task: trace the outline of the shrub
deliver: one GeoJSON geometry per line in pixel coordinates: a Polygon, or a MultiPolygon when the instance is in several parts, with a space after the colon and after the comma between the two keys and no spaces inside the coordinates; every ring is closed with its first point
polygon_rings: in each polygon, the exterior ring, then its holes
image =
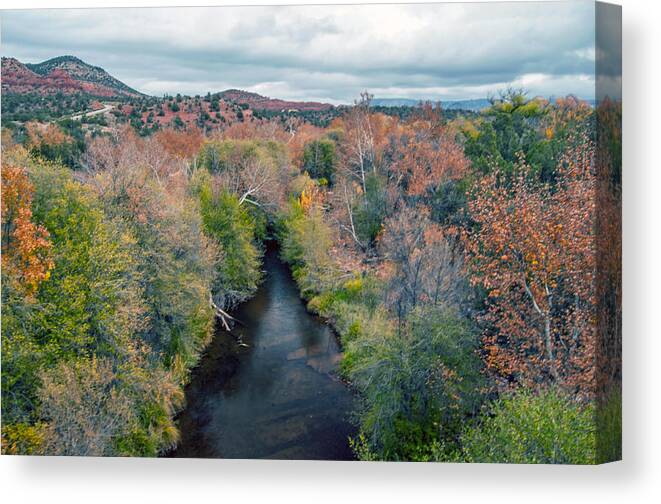
{"type": "Polygon", "coordinates": [[[378,331],[372,321],[367,322],[347,345],[348,375],[364,397],[364,408],[360,415],[360,429],[370,450],[382,458],[394,460],[421,460],[430,458],[433,443],[439,440],[453,440],[459,436],[464,420],[479,409],[481,398],[481,365],[476,352],[477,336],[465,321],[451,311],[429,309],[424,311],[418,310],[411,315],[406,327],[398,333],[378,331]]]}
{"type": "MultiPolygon", "coordinates": [[[[32,160],[16,151],[3,151],[3,166],[7,160],[22,164],[35,191],[29,201],[32,222],[48,231],[49,255],[53,264],[28,296],[21,288],[22,277],[16,278],[16,268],[3,268],[2,331],[3,371],[2,378],[3,450],[21,453],[123,455],[156,455],[175,441],[178,434],[172,418],[183,397],[180,386],[209,335],[213,316],[208,300],[215,262],[202,233],[198,209],[185,188],[174,197],[153,181],[140,163],[123,164],[98,173],[92,185],[75,182],[70,171],[55,164],[32,160]]],[[[7,244],[10,258],[21,244],[3,241],[3,267],[7,244]]]]}
{"type": "Polygon", "coordinates": [[[110,360],[91,358],[93,360],[79,359],[70,363],[61,362],[54,368],[42,373],[40,390],[41,414],[49,422],[49,426],[45,451],[51,455],[96,456],[114,455],[113,440],[121,434],[128,431],[134,419],[135,409],[131,396],[126,386],[118,385],[118,376],[113,370],[113,364],[110,360]]]}
{"type": "Polygon", "coordinates": [[[611,461],[620,460],[622,456],[622,398],[620,386],[616,386],[596,400],[596,413],[595,417],[597,428],[597,462],[602,463],[611,461]]]}
{"type": "Polygon", "coordinates": [[[386,193],[384,181],[378,176],[370,173],[366,178],[366,191],[363,197],[359,199],[354,209],[354,221],[357,233],[363,243],[367,243],[373,245],[382,229],[383,222],[386,215],[386,193]]]}
{"type": "Polygon", "coordinates": [[[278,225],[278,234],[281,245],[281,257],[291,265],[295,278],[304,298],[309,299],[318,294],[333,287],[334,279],[334,266],[329,254],[332,243],[332,230],[323,220],[323,210],[317,206],[313,206],[306,213],[299,200],[294,198],[290,202],[288,212],[280,218],[278,225]]]}
{"type": "Polygon", "coordinates": [[[462,436],[464,459],[469,462],[515,463],[584,464],[595,463],[595,431],[594,410],[592,406],[583,407],[556,391],[550,390],[536,395],[524,390],[504,397],[495,402],[488,413],[480,417],[474,425],[467,428],[462,436]]]}

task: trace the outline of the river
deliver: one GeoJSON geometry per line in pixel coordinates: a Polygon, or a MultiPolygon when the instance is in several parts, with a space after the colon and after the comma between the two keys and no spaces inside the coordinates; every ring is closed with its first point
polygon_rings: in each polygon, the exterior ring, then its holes
{"type": "Polygon", "coordinates": [[[353,458],[347,438],[355,432],[349,420],[353,399],[351,392],[338,378],[337,371],[341,353],[334,333],[316,317],[307,312],[288,268],[278,257],[276,248],[269,247],[264,258],[265,280],[254,297],[242,305],[232,314],[246,326],[235,325],[232,335],[218,330],[195,370],[185,391],[186,406],[177,419],[181,435],[178,447],[169,455],[176,457],[300,459],[349,460],[353,458]],[[241,347],[236,337],[246,345],[241,347]]]}

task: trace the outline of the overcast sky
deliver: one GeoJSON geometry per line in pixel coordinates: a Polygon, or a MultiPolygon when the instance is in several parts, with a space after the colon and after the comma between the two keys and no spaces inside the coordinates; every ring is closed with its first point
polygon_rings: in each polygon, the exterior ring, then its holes
{"type": "Polygon", "coordinates": [[[125,83],[147,94],[204,94],[235,87],[278,98],[350,103],[365,88],[378,97],[448,100],[486,97],[509,85],[526,88],[534,97],[573,94],[590,100],[594,95],[594,2],[580,1],[560,2],[412,5],[180,8],[3,11],[1,15],[2,54],[32,63],[68,53],[100,67],[125,83]]]}

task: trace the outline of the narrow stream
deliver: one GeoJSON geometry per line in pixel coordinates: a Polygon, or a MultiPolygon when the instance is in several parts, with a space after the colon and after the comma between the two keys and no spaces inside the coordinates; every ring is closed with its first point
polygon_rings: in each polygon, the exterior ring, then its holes
{"type": "Polygon", "coordinates": [[[245,327],[236,325],[233,331],[248,347],[240,346],[232,335],[218,331],[196,369],[185,392],[187,405],[177,418],[181,436],[179,445],[169,456],[178,457],[301,459],[349,460],[353,458],[347,438],[355,432],[348,417],[352,408],[352,394],[336,375],[341,354],[335,336],[327,326],[307,312],[287,266],[280,261],[274,248],[269,248],[264,257],[265,280],[255,297],[239,307],[234,316],[245,323],[245,327]]]}

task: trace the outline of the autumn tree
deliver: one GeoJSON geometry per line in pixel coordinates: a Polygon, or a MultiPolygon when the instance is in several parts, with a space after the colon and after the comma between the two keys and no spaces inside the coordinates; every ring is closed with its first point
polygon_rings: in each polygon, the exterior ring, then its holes
{"type": "Polygon", "coordinates": [[[184,131],[178,131],[170,129],[163,129],[159,131],[154,135],[155,139],[167,153],[180,158],[192,160],[192,169],[195,169],[197,158],[204,138],[202,132],[196,128],[190,128],[184,131]]]}
{"type": "Polygon", "coordinates": [[[25,146],[33,155],[37,155],[49,160],[58,160],[67,165],[73,168],[78,167],[78,159],[84,148],[84,135],[79,122],[69,120],[56,123],[49,123],[45,124],[36,122],[30,122],[26,123],[25,128],[26,139],[25,146]]]}
{"type": "Polygon", "coordinates": [[[276,208],[284,196],[284,186],[287,176],[287,158],[283,145],[274,141],[248,140],[224,140],[208,142],[203,146],[201,157],[203,166],[207,168],[227,191],[237,196],[241,205],[246,204],[261,207],[276,208]]]}
{"type": "Polygon", "coordinates": [[[397,184],[401,185],[407,196],[417,197],[430,196],[440,188],[442,184],[451,180],[457,180],[465,175],[468,167],[468,161],[464,155],[462,147],[454,139],[451,132],[444,123],[440,106],[433,107],[429,102],[422,105],[422,109],[405,124],[390,155],[393,159],[391,171],[392,177],[396,177],[397,184]]]}
{"type": "Polygon", "coordinates": [[[61,363],[53,369],[42,373],[41,380],[43,384],[40,390],[41,414],[49,422],[44,449],[51,455],[90,456],[114,456],[113,440],[128,433],[135,419],[135,406],[134,401],[126,387],[116,386],[119,376],[113,370],[113,364],[110,360],[93,358],[89,362],[81,359],[70,363],[61,363]]]}
{"type": "Polygon", "coordinates": [[[442,228],[429,219],[429,210],[422,208],[414,209],[406,207],[386,221],[385,229],[379,245],[385,260],[384,268],[389,279],[387,302],[393,309],[401,324],[408,314],[418,306],[425,305],[448,308],[459,311],[464,301],[463,259],[461,252],[452,236],[445,234],[442,228]]]}
{"type": "MultiPolygon", "coordinates": [[[[5,282],[14,269],[3,267],[2,373],[3,449],[42,453],[88,453],[122,455],[155,455],[172,444],[178,435],[173,418],[181,402],[181,384],[209,337],[214,319],[209,299],[219,252],[203,233],[198,201],[188,189],[187,160],[169,154],[152,139],[142,139],[125,130],[107,138],[92,141],[87,174],[74,174],[63,166],[21,155],[20,148],[3,151],[3,203],[9,207],[3,214],[3,225],[16,226],[16,206],[24,205],[30,194],[31,221],[48,232],[48,256],[54,264],[30,296],[5,282]],[[5,184],[4,168],[18,164],[27,178],[14,170],[5,184]],[[5,189],[19,196],[4,198],[5,189]]],[[[9,232],[2,237],[8,240],[3,262],[21,247],[9,232]]]]}
{"type": "Polygon", "coordinates": [[[446,190],[450,184],[456,184],[467,175],[468,163],[461,146],[455,139],[455,134],[445,123],[439,106],[433,107],[430,103],[424,104],[406,121],[371,112],[368,107],[369,101],[364,97],[347,116],[334,124],[332,128],[340,128],[343,133],[338,142],[340,157],[333,194],[334,205],[333,216],[341,230],[349,235],[353,241],[363,251],[372,251],[377,238],[382,231],[384,221],[401,207],[400,201],[413,206],[420,204],[437,208],[435,215],[451,207],[452,203],[445,201],[454,194],[446,190]],[[363,159],[362,166],[358,159],[363,159]]]}
{"type": "MultiPolygon", "coordinates": [[[[173,365],[177,358],[182,362],[192,362],[209,335],[210,310],[208,299],[219,255],[218,249],[202,232],[202,220],[197,208],[197,198],[189,189],[189,160],[185,149],[174,154],[161,147],[162,137],[142,139],[128,129],[116,133],[116,138],[93,139],[88,151],[89,168],[94,177],[89,179],[90,185],[95,188],[108,214],[124,223],[143,252],[137,259],[146,290],[149,324],[145,326],[142,336],[156,353],[162,354],[167,365],[173,365]]],[[[167,138],[180,136],[184,146],[191,140],[185,132],[173,132],[167,138]]]]}
{"type": "Polygon", "coordinates": [[[487,327],[484,341],[487,365],[496,375],[507,380],[528,385],[555,382],[586,397],[591,394],[593,385],[594,325],[594,280],[595,258],[594,232],[595,204],[591,144],[586,140],[580,149],[569,151],[558,168],[558,182],[556,187],[536,182],[531,175],[531,168],[522,160],[518,163],[515,177],[510,181],[498,170],[477,181],[469,203],[470,214],[476,223],[466,242],[472,282],[485,288],[488,295],[487,310],[483,320],[487,327]]]}
{"type": "Polygon", "coordinates": [[[293,275],[306,299],[335,283],[337,269],[331,256],[331,250],[335,237],[333,230],[325,221],[326,217],[323,202],[323,198],[315,183],[304,175],[303,187],[299,196],[291,200],[290,207],[279,224],[283,258],[292,265],[293,275]]]}
{"type": "Polygon", "coordinates": [[[21,289],[29,295],[33,295],[41,281],[48,280],[53,264],[51,251],[52,245],[49,239],[50,235],[44,227],[35,223],[32,214],[32,201],[34,188],[23,169],[13,166],[2,166],[2,265],[4,271],[11,270],[11,276],[16,279],[21,289]]]}

